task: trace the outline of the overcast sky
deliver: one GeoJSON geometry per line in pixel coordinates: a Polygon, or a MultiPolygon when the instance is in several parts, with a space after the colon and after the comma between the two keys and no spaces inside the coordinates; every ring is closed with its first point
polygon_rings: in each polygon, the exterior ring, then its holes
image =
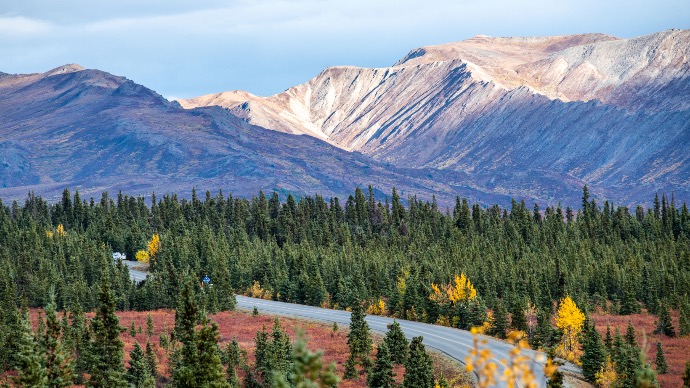
{"type": "Polygon", "coordinates": [[[672,28],[690,29],[690,0],[684,0],[423,0],[336,0],[257,0],[249,1],[193,0],[0,0],[0,71],[11,73],[43,72],[66,63],[74,63],[124,76],[155,90],[168,98],[185,97],[236,89],[246,90],[259,95],[273,94],[310,79],[327,66],[338,65],[381,67],[390,65],[416,47],[462,40],[480,34],[495,36],[535,36],[598,32],[624,37],[638,36],[672,28]]]}

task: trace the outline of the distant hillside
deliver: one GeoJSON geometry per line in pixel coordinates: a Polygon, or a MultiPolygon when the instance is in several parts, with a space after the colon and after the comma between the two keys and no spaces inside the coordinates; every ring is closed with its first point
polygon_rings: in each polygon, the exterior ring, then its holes
{"type": "Polygon", "coordinates": [[[65,187],[80,190],[83,196],[100,196],[100,192],[123,190],[135,194],[167,193],[177,192],[186,197],[194,186],[202,190],[221,190],[239,195],[255,195],[259,189],[288,193],[331,196],[347,196],[357,186],[375,185],[377,194],[382,198],[395,185],[403,196],[417,194],[430,200],[433,194],[446,203],[452,202],[456,194],[470,198],[481,198],[490,203],[509,201],[509,197],[484,193],[469,187],[467,176],[460,172],[442,172],[431,170],[406,170],[380,163],[362,154],[344,151],[312,137],[283,134],[248,124],[222,108],[214,107],[186,110],[148,89],[129,80],[97,70],[86,70],[77,65],[66,65],[45,73],[24,75],[0,74],[0,199],[23,199],[29,190],[56,200],[65,187]]]}

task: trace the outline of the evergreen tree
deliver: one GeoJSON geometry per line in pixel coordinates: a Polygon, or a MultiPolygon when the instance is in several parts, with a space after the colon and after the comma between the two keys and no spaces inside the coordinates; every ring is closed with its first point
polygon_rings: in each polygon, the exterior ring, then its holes
{"type": "Polygon", "coordinates": [[[302,334],[298,332],[296,341],[292,347],[293,351],[291,366],[290,370],[287,376],[283,374],[276,374],[274,388],[288,388],[292,387],[301,388],[316,388],[337,387],[339,382],[339,378],[336,373],[336,369],[335,364],[331,363],[324,371],[322,358],[323,356],[322,352],[312,352],[308,350],[302,334]]]}
{"type": "Polygon", "coordinates": [[[50,303],[46,307],[46,332],[43,338],[43,348],[45,352],[45,364],[48,381],[48,385],[52,388],[68,387],[73,385],[74,377],[73,364],[71,359],[61,340],[62,326],[57,318],[56,310],[56,306],[54,294],[50,293],[50,303]]]}
{"type": "Polygon", "coordinates": [[[405,360],[407,359],[409,351],[409,344],[398,322],[394,320],[393,323],[387,326],[388,330],[383,340],[386,344],[388,350],[390,354],[391,361],[396,364],[404,364],[405,360]]]}
{"type": "Polygon", "coordinates": [[[154,378],[154,380],[158,377],[157,358],[150,340],[148,340],[146,346],[144,355],[144,359],[150,375],[154,378]]]}
{"type": "Polygon", "coordinates": [[[525,310],[521,302],[516,302],[512,304],[512,308],[510,312],[511,314],[511,323],[510,327],[516,330],[522,331],[526,333],[528,332],[528,327],[526,318],[525,314],[525,310]]]}
{"type": "Polygon", "coordinates": [[[675,337],[675,330],[673,326],[670,314],[668,307],[664,302],[660,304],[657,326],[654,332],[656,334],[662,334],[671,337],[675,337]]]}
{"type": "Polygon", "coordinates": [[[199,318],[199,314],[194,295],[192,280],[187,280],[182,289],[178,303],[178,307],[175,312],[175,326],[174,333],[176,341],[182,342],[182,348],[175,351],[171,359],[172,365],[172,376],[173,384],[178,387],[194,387],[198,385],[195,380],[198,360],[197,345],[197,340],[195,328],[199,318]]]}
{"type": "Polygon", "coordinates": [[[681,304],[680,310],[679,331],[679,336],[684,337],[690,335],[690,299],[686,296],[681,304]]]}
{"type": "Polygon", "coordinates": [[[226,347],[225,355],[225,359],[227,366],[226,372],[228,381],[231,386],[235,387],[239,386],[239,380],[237,372],[238,368],[241,366],[242,356],[242,352],[235,337],[226,347]]]}
{"type": "Polygon", "coordinates": [[[489,334],[501,339],[506,339],[506,331],[508,328],[508,313],[502,301],[499,299],[494,313],[492,325],[489,334]]]}
{"type": "Polygon", "coordinates": [[[604,342],[605,347],[608,354],[611,354],[613,349],[613,339],[611,333],[610,326],[607,322],[607,327],[604,342]]]}
{"type": "Polygon", "coordinates": [[[152,317],[150,311],[147,315],[147,332],[146,330],[147,335],[149,338],[153,337],[154,333],[154,326],[152,317]]]}
{"type": "Polygon", "coordinates": [[[18,376],[15,381],[19,386],[34,387],[48,387],[48,380],[46,370],[43,364],[44,360],[38,344],[31,330],[31,323],[28,311],[26,311],[21,321],[21,336],[18,342],[19,352],[17,356],[18,364],[18,376]]]}
{"type": "Polygon", "coordinates": [[[93,387],[128,387],[125,378],[125,371],[123,359],[124,355],[124,345],[119,336],[123,329],[119,324],[119,319],[115,313],[116,305],[114,294],[110,287],[110,279],[102,279],[99,296],[100,307],[91,323],[93,337],[89,352],[94,361],[88,367],[91,377],[87,385],[93,387]]]}
{"type": "Polygon", "coordinates": [[[345,379],[353,379],[357,377],[356,362],[354,357],[351,353],[346,362],[345,371],[343,377],[345,379]]]}
{"type": "Polygon", "coordinates": [[[148,380],[150,383],[151,377],[150,372],[145,360],[143,351],[138,342],[135,342],[134,348],[130,353],[130,365],[127,371],[127,381],[135,387],[142,387],[146,385],[148,380]]]}
{"type": "Polygon", "coordinates": [[[225,375],[221,361],[218,343],[219,336],[218,327],[215,322],[209,324],[208,320],[204,319],[202,325],[197,334],[197,352],[198,358],[196,364],[195,376],[194,380],[197,387],[216,387],[218,388],[230,386],[225,379],[225,375]]]}
{"type": "Polygon", "coordinates": [[[631,281],[627,281],[624,287],[623,294],[621,302],[620,315],[627,315],[636,314],[640,312],[640,307],[638,302],[636,298],[636,294],[635,290],[634,285],[631,281]]]}
{"type": "Polygon", "coordinates": [[[367,386],[373,388],[391,388],[395,386],[395,374],[393,370],[393,364],[389,350],[386,341],[383,341],[377,348],[376,360],[372,369],[367,376],[367,386]]]}
{"type": "Polygon", "coordinates": [[[423,337],[414,337],[410,344],[410,353],[407,361],[405,364],[405,372],[403,384],[403,387],[408,388],[433,388],[434,384],[433,367],[431,358],[427,353],[422,343],[423,337]]]}
{"type": "Polygon", "coordinates": [[[583,354],[581,357],[582,367],[582,371],[585,378],[592,383],[596,383],[596,375],[600,370],[606,359],[606,350],[600,335],[595,328],[593,324],[586,324],[584,333],[584,337],[582,345],[583,350],[583,354]]]}
{"type": "Polygon", "coordinates": [[[655,358],[656,370],[658,374],[664,374],[668,373],[668,365],[665,358],[665,355],[660,342],[657,342],[656,347],[656,356],[655,358]]]}
{"type": "Polygon", "coordinates": [[[369,327],[365,319],[364,306],[360,303],[356,303],[352,309],[350,321],[350,331],[347,337],[347,341],[350,351],[350,355],[353,361],[357,362],[366,369],[371,363],[369,356],[372,349],[372,341],[369,332],[369,327]]]}

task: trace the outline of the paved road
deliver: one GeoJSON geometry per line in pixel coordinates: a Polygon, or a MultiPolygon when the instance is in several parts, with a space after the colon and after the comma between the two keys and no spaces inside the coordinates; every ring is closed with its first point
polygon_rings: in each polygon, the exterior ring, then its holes
{"type": "MultiPolygon", "coordinates": [[[[470,332],[457,329],[405,320],[397,320],[408,340],[416,336],[423,336],[425,345],[435,349],[462,363],[468,355],[473,346],[473,338],[470,332]]],[[[272,314],[290,316],[329,323],[336,322],[340,325],[348,325],[350,321],[350,313],[345,311],[328,309],[253,298],[237,295],[237,308],[250,310],[255,307],[261,312],[272,314]]],[[[491,350],[494,356],[493,360],[499,367],[498,374],[501,375],[505,369],[505,365],[502,360],[509,359],[509,351],[514,348],[509,344],[490,337],[484,337],[487,341],[486,347],[491,350]]],[[[539,386],[545,386],[546,382],[543,372],[543,364],[535,360],[540,353],[532,350],[524,350],[523,354],[530,358],[532,369],[539,380],[539,386]]],[[[388,325],[394,322],[392,318],[369,315],[365,319],[372,330],[381,333],[385,333],[388,325]]],[[[137,262],[123,261],[129,267],[131,279],[138,281],[145,280],[147,273],[133,269],[137,262]]],[[[565,364],[561,369],[577,373],[577,368],[571,364],[565,364]]],[[[515,386],[522,388],[521,382],[517,381],[515,386]]],[[[499,387],[505,387],[506,383],[501,383],[499,387]]]]}
{"type": "Polygon", "coordinates": [[[135,281],[138,282],[145,280],[147,276],[147,273],[145,272],[134,269],[134,267],[142,266],[139,262],[127,260],[123,260],[122,262],[129,268],[130,278],[135,281]]]}
{"type": "MultiPolygon", "coordinates": [[[[470,332],[457,329],[405,320],[397,320],[408,340],[416,336],[423,336],[425,345],[435,349],[463,363],[473,346],[473,338],[470,332]]],[[[350,313],[346,311],[320,308],[281,302],[270,301],[237,295],[237,308],[252,310],[255,306],[260,312],[272,314],[286,315],[330,323],[336,322],[340,325],[348,325],[350,321],[350,313]]],[[[489,337],[485,337],[488,341],[486,347],[490,349],[494,355],[492,361],[499,365],[499,374],[503,373],[505,366],[501,360],[509,358],[508,353],[513,347],[508,344],[489,337]]],[[[387,325],[393,322],[392,318],[369,315],[365,318],[371,330],[381,333],[387,332],[387,325]]],[[[545,379],[543,375],[543,365],[535,361],[538,352],[529,350],[524,352],[532,361],[532,368],[539,379],[541,386],[545,386],[545,379]]],[[[521,383],[517,382],[517,387],[522,387],[521,383]]],[[[504,383],[498,386],[506,386],[504,383]]]]}

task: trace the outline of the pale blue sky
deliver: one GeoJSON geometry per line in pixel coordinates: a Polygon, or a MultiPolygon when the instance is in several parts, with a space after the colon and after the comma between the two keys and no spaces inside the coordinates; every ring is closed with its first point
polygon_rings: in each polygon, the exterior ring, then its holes
{"type": "Polygon", "coordinates": [[[350,65],[372,67],[389,66],[415,47],[462,40],[478,34],[497,36],[535,36],[598,32],[624,37],[638,36],[672,28],[690,29],[690,0],[627,1],[585,0],[429,0],[423,1],[393,0],[381,1],[367,0],[256,0],[252,1],[190,0],[4,0],[0,5],[0,71],[12,73],[42,72],[66,63],[78,63],[88,68],[96,68],[127,77],[151,88],[167,97],[188,97],[227,90],[242,89],[260,95],[269,95],[305,81],[331,65],[350,65]]]}

